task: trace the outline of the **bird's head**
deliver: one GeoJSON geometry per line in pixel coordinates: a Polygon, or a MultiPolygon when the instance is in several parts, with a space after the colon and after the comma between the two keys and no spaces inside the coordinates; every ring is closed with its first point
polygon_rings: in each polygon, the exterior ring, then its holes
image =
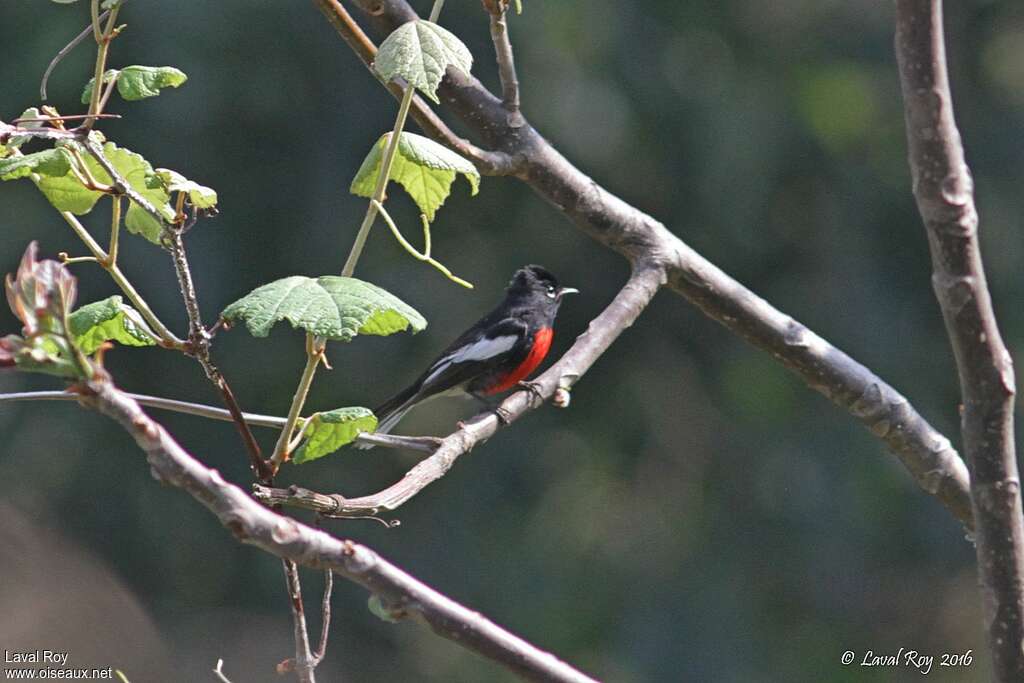
{"type": "Polygon", "coordinates": [[[509,295],[518,298],[530,298],[557,307],[564,295],[578,293],[578,289],[561,286],[553,274],[542,266],[536,265],[528,265],[516,271],[507,288],[509,295]]]}

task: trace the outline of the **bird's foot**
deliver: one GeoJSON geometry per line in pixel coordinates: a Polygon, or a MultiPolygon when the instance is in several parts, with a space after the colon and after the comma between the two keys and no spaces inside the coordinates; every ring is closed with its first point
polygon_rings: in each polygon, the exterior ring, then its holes
{"type": "Polygon", "coordinates": [[[544,402],[544,398],[540,384],[533,381],[519,381],[517,384],[529,393],[531,397],[529,402],[531,407],[534,407],[534,398],[538,406],[544,402]]]}
{"type": "Polygon", "coordinates": [[[509,411],[499,406],[493,407],[493,412],[502,426],[508,426],[512,422],[513,416],[509,411]]]}

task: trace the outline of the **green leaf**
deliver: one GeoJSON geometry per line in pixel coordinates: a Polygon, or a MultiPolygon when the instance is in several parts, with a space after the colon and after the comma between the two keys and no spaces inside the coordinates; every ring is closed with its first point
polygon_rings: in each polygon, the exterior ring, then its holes
{"type": "MultiPolygon", "coordinates": [[[[167,66],[159,67],[132,65],[120,70],[110,70],[105,73],[103,79],[104,84],[109,83],[112,78],[117,78],[117,91],[125,101],[133,101],[158,96],[162,88],[170,87],[177,88],[187,80],[187,75],[183,72],[176,68],[167,66]]],[[[93,77],[85,86],[82,96],[82,104],[88,104],[91,98],[95,80],[93,77]]]]}
{"type": "Polygon", "coordinates": [[[259,287],[223,310],[221,317],[230,322],[244,320],[249,331],[254,337],[265,337],[276,322],[287,320],[295,327],[332,340],[349,341],[358,334],[387,335],[411,328],[414,333],[426,328],[426,320],[414,309],[387,291],[359,279],[336,276],[323,276],[315,279],[302,276],[291,276],[259,287]]]}
{"type": "Polygon", "coordinates": [[[62,148],[54,148],[21,156],[13,156],[0,159],[0,180],[6,181],[30,176],[33,172],[44,176],[62,176],[70,172],[70,156],[67,151],[62,148]]]}
{"type": "Polygon", "coordinates": [[[329,454],[350,443],[362,432],[371,432],[377,427],[377,418],[369,409],[361,407],[348,407],[317,413],[310,417],[304,432],[304,443],[294,452],[292,460],[294,464],[302,464],[329,454]]]}
{"type": "Polygon", "coordinates": [[[390,34],[380,46],[373,68],[387,81],[399,76],[435,102],[440,103],[436,92],[448,66],[453,66],[469,76],[473,59],[469,50],[453,33],[435,23],[424,20],[416,20],[404,24],[390,34]]]}
{"type": "Polygon", "coordinates": [[[118,91],[122,98],[128,101],[138,100],[159,95],[161,89],[169,87],[176,88],[183,84],[187,79],[187,75],[179,69],[170,66],[154,67],[133,65],[122,69],[117,83],[118,91]]]}
{"type": "Polygon", "coordinates": [[[115,295],[103,300],[85,305],[70,314],[68,319],[70,331],[80,349],[86,354],[92,354],[103,342],[112,340],[128,346],[151,346],[157,343],[156,336],[150,329],[139,312],[130,306],[123,303],[121,296],[115,295]]]}
{"type": "MultiPolygon", "coordinates": [[[[153,168],[142,156],[108,141],[103,147],[104,155],[130,186],[148,200],[168,220],[173,220],[175,213],[169,203],[170,195],[161,187],[152,188],[147,185],[146,178],[153,174],[153,168]]],[[[55,208],[80,215],[90,212],[103,193],[87,189],[74,174],[69,172],[63,176],[42,178],[38,185],[40,189],[55,208]]],[[[163,226],[134,202],[130,202],[124,223],[130,232],[140,234],[153,243],[159,244],[163,226]]],[[[86,166],[97,181],[107,184],[112,183],[112,178],[90,155],[83,153],[82,157],[86,166]]]]}
{"type": "Polygon", "coordinates": [[[189,180],[175,171],[169,169],[157,168],[154,174],[147,179],[147,187],[161,187],[169,193],[180,192],[185,192],[193,206],[200,209],[209,209],[215,207],[218,200],[216,190],[189,180]]]}
{"type": "MultiPolygon", "coordinates": [[[[389,177],[403,186],[429,221],[433,221],[437,210],[448,197],[457,174],[461,173],[470,184],[471,194],[476,195],[479,189],[480,175],[471,162],[458,154],[427,138],[416,134],[403,132],[400,137],[398,146],[389,177]]],[[[350,191],[356,195],[369,198],[373,196],[385,149],[391,134],[389,133],[381,137],[365,158],[350,186],[350,191]]]]}

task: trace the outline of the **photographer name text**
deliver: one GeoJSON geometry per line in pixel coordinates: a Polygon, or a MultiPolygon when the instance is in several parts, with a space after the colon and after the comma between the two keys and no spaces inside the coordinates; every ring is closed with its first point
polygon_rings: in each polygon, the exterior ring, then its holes
{"type": "Polygon", "coordinates": [[[51,663],[60,665],[64,665],[68,662],[69,651],[43,650],[15,651],[4,649],[5,663],[51,663]]]}

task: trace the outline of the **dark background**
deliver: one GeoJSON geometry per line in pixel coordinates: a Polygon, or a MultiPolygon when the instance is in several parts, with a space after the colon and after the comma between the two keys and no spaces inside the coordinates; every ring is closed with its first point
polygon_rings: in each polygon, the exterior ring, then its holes
{"type": "MultiPolygon", "coordinates": [[[[578,385],[569,411],[544,408],[498,435],[396,513],[403,525],[391,531],[369,521],[329,522],[332,533],[365,542],[427,583],[597,676],[615,681],[918,680],[915,671],[841,666],[842,652],[974,652],[969,669],[933,669],[930,680],[982,681],[988,673],[972,548],[951,516],[917,486],[878,440],[771,360],[669,293],[663,293],[578,385]]],[[[926,243],[910,190],[889,3],[828,0],[526,1],[524,14],[510,20],[527,116],[573,161],[612,191],[649,212],[730,274],[867,365],[909,397],[925,417],[957,443],[957,376],[931,289],[926,243]]],[[[291,627],[279,561],[237,542],[191,497],[153,482],[141,453],[114,423],[69,404],[29,403],[1,408],[0,647],[70,649],[70,666],[121,666],[132,681],[205,680],[219,656],[234,681],[277,681],[272,665],[292,654],[291,627]]],[[[346,191],[363,154],[392,123],[395,105],[309,2],[135,3],[121,14],[129,29],[113,45],[110,65],[170,64],[187,72],[189,82],[154,99],[108,107],[126,118],[101,127],[116,142],[219,190],[221,215],[191,232],[188,246],[206,321],[253,287],[286,275],[338,273],[367,204],[346,191]]],[[[626,263],[575,230],[520,182],[488,177],[472,200],[460,179],[434,226],[435,256],[478,287],[468,293],[406,256],[379,222],[356,273],[415,305],[431,321],[426,333],[331,344],[332,372],[318,375],[309,409],[376,404],[409,381],[454,334],[492,306],[515,267],[539,261],[584,293],[564,306],[554,352],[563,352],[626,279],[626,263]]],[[[1023,339],[1020,217],[1024,212],[1024,9],[1019,2],[974,0],[948,7],[950,65],[957,115],[976,182],[984,256],[996,309],[1011,352],[1023,339]]],[[[339,579],[323,680],[508,681],[505,671],[411,623],[388,625],[367,612],[365,590],[339,579]]],[[[38,101],[38,80],[53,54],[87,23],[88,5],[1,0],[0,118],[9,121],[38,101]]],[[[302,364],[302,336],[284,325],[260,341],[240,329],[216,337],[215,356],[246,410],[284,415],[302,364]]],[[[0,186],[0,267],[12,272],[28,240],[38,239],[44,254],[85,251],[30,182],[0,186]]],[[[218,399],[193,360],[159,350],[118,348],[107,364],[124,389],[216,404],[218,399]]],[[[392,483],[413,463],[407,453],[345,451],[284,473],[281,481],[358,496],[392,483]]],[[[187,449],[242,487],[250,481],[241,444],[231,425],[154,412],[187,449]]],[[[184,317],[169,258],[148,242],[125,236],[121,264],[166,323],[183,335],[184,317]]],[[[477,0],[449,0],[440,20],[466,41],[476,57],[475,74],[492,87],[497,81],[484,15],[477,0]]],[[[95,56],[87,42],[58,67],[50,83],[51,103],[73,113],[95,56]]],[[[400,432],[443,434],[472,408],[435,402],[402,422],[400,432]]],[[[83,303],[116,293],[102,270],[76,265],[83,303]]],[[[4,374],[0,391],[56,387],[48,378],[4,374]]],[[[388,206],[413,237],[415,210],[399,188],[388,206]]],[[[303,588],[315,613],[322,578],[307,572],[303,588]]],[[[85,221],[104,240],[107,220],[99,210],[85,221]]],[[[1,330],[16,332],[16,321],[4,311],[1,330]]],[[[258,432],[269,449],[275,434],[258,432]]]]}

